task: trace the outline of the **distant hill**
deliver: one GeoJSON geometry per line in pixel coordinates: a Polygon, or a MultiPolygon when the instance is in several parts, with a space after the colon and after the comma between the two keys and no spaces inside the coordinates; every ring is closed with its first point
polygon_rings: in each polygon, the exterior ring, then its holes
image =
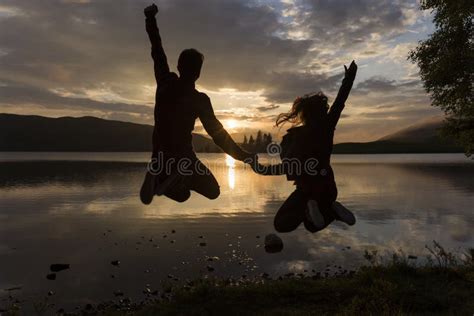
{"type": "MultiPolygon", "coordinates": [[[[39,116],[28,116],[9,114],[0,114],[0,151],[69,151],[114,152],[151,151],[152,126],[118,121],[106,120],[93,117],[87,117],[75,118],[71,117],[51,118],[39,116]]],[[[426,153],[449,152],[462,152],[462,149],[451,142],[447,142],[440,139],[437,134],[437,130],[441,127],[442,119],[422,122],[381,138],[377,141],[365,143],[341,143],[334,146],[334,153],[426,153]]],[[[196,152],[221,152],[220,148],[215,145],[211,139],[199,134],[193,134],[193,144],[196,152]]]]}
{"type": "Polygon", "coordinates": [[[448,153],[463,152],[462,148],[454,144],[454,141],[444,140],[439,136],[439,130],[442,126],[444,120],[440,117],[434,117],[400,130],[392,134],[387,135],[374,142],[360,143],[344,143],[336,144],[334,148],[334,153],[448,153]]]}
{"type": "Polygon", "coordinates": [[[385,136],[378,140],[381,141],[388,141],[406,143],[433,143],[440,142],[439,134],[439,130],[442,126],[443,122],[443,117],[434,117],[408,127],[391,134],[385,136]]]}
{"type": "MultiPolygon", "coordinates": [[[[151,143],[153,126],[118,121],[106,120],[93,117],[85,117],[75,118],[71,117],[51,118],[39,116],[28,116],[9,114],[0,114],[0,151],[70,151],[113,152],[151,151],[151,143]]],[[[198,134],[193,134],[193,144],[196,151],[220,151],[210,138],[198,134]]]]}

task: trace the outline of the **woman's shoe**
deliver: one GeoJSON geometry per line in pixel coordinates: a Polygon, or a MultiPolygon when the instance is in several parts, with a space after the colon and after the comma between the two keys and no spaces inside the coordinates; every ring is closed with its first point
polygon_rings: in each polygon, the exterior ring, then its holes
{"type": "Polygon", "coordinates": [[[318,205],[317,201],[313,200],[308,200],[307,205],[307,210],[306,214],[309,221],[313,224],[316,229],[317,230],[321,230],[326,227],[326,225],[324,217],[321,212],[318,205]]]}
{"type": "Polygon", "coordinates": [[[356,219],[353,213],[342,205],[342,204],[336,201],[332,204],[332,208],[336,216],[336,219],[345,223],[351,226],[355,224],[356,223],[356,219]]]}

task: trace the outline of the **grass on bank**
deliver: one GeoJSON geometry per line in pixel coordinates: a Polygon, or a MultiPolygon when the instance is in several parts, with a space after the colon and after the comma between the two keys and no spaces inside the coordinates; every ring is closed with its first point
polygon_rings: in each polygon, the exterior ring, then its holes
{"type": "MultiPolygon", "coordinates": [[[[205,281],[196,286],[192,291],[177,291],[171,301],[165,301],[144,307],[133,314],[138,315],[272,315],[345,314],[350,315],[371,314],[375,315],[422,314],[428,315],[441,314],[472,315],[474,310],[474,269],[468,268],[446,270],[393,266],[364,268],[352,277],[346,276],[315,280],[309,278],[301,279],[287,279],[279,281],[270,281],[263,284],[251,284],[236,286],[226,286],[219,282],[205,281]]],[[[121,314],[114,311],[111,315],[121,314]]]]}
{"type": "MultiPolygon", "coordinates": [[[[365,257],[369,264],[361,268],[356,272],[348,272],[344,270],[333,276],[323,277],[319,274],[307,275],[299,274],[287,275],[275,280],[269,279],[265,276],[255,279],[200,279],[182,286],[164,289],[159,299],[149,295],[147,300],[137,305],[124,298],[117,302],[107,302],[95,307],[89,306],[83,309],[79,314],[112,316],[119,315],[232,315],[474,315],[474,248],[457,256],[444,250],[436,241],[432,247],[426,247],[431,255],[421,263],[413,257],[401,253],[395,254],[387,260],[378,255],[376,251],[365,252],[365,257]]],[[[55,311],[44,306],[38,306],[37,314],[54,315],[55,311]]],[[[22,314],[19,310],[12,310],[6,315],[15,315],[22,314]]]]}
{"type": "MultiPolygon", "coordinates": [[[[390,261],[383,263],[375,251],[364,253],[370,265],[361,268],[355,273],[343,273],[329,278],[296,276],[275,280],[262,280],[255,282],[241,282],[237,285],[229,280],[200,280],[191,287],[174,289],[170,299],[153,302],[145,305],[130,313],[134,315],[303,315],[316,314],[339,315],[403,315],[407,314],[424,315],[474,315],[474,248],[463,254],[462,259],[445,250],[435,242],[433,247],[427,247],[431,255],[422,266],[412,263],[414,259],[401,253],[394,254],[390,261]]],[[[103,312],[104,315],[118,315],[127,313],[109,309],[103,312]]]]}

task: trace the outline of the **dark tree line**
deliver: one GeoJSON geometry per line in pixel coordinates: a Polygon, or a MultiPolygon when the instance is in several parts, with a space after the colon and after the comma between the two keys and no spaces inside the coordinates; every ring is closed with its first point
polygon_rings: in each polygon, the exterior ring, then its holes
{"type": "Polygon", "coordinates": [[[446,115],[446,123],[444,129],[445,135],[454,136],[458,143],[463,146],[467,155],[471,155],[474,151],[474,92],[473,88],[474,74],[474,1],[470,0],[422,0],[420,9],[434,12],[433,19],[436,29],[429,38],[419,43],[418,47],[411,51],[409,58],[419,66],[421,79],[423,80],[425,90],[431,94],[432,105],[442,108],[446,115]]]}
{"type": "Polygon", "coordinates": [[[272,136],[270,133],[266,134],[259,130],[256,136],[250,135],[248,138],[247,135],[244,135],[244,139],[242,145],[243,148],[248,151],[253,152],[257,152],[261,153],[266,152],[267,148],[268,145],[273,142],[272,136]]]}

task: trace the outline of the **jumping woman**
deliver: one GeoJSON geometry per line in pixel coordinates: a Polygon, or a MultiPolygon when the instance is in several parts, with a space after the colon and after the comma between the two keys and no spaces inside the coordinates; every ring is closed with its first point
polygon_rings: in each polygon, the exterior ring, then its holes
{"type": "Polygon", "coordinates": [[[337,189],[330,161],[333,148],[333,142],[335,129],[353,84],[357,71],[357,64],[353,60],[348,69],[345,65],[345,76],[337,96],[333,104],[329,107],[327,96],[320,92],[296,98],[290,111],[279,115],[276,121],[277,127],[286,123],[290,123],[294,126],[288,130],[281,143],[281,153],[282,163],[277,165],[265,166],[259,164],[254,167],[255,172],[265,175],[277,175],[286,174],[288,180],[295,183],[296,189],[287,199],[279,209],[274,220],[275,229],[279,232],[292,232],[303,222],[306,229],[312,232],[322,230],[335,220],[342,221],[349,225],[354,225],[356,220],[353,214],[337,201],[337,189]]]}

